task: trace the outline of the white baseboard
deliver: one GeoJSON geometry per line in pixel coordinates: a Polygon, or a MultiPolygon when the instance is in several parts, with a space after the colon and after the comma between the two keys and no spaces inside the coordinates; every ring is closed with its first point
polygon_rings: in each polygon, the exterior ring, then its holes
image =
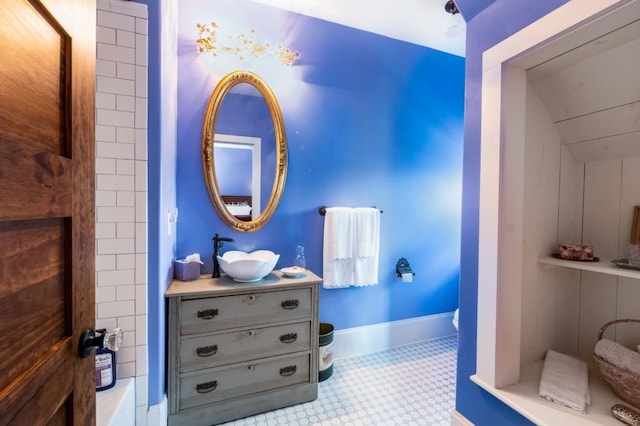
{"type": "Polygon", "coordinates": [[[451,426],[474,426],[474,424],[468,420],[468,419],[456,410],[453,410],[451,416],[451,426]]]}
{"type": "Polygon", "coordinates": [[[457,331],[453,325],[453,312],[442,314],[432,315],[415,318],[340,330],[334,331],[334,359],[356,356],[380,351],[395,347],[427,340],[455,335],[457,331]]]}
{"type": "Polygon", "coordinates": [[[165,393],[163,400],[158,404],[149,406],[147,417],[147,426],[167,426],[168,410],[168,401],[165,393]]]}

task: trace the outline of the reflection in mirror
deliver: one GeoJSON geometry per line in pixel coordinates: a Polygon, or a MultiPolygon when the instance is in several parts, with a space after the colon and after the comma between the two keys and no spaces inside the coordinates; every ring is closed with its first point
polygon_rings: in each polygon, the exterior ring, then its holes
{"type": "Polygon", "coordinates": [[[216,87],[208,103],[203,125],[202,158],[206,185],[213,204],[223,221],[236,230],[248,232],[257,230],[264,226],[274,213],[283,192],[287,168],[287,150],[283,119],[278,103],[271,89],[255,74],[245,71],[236,71],[225,76],[216,87]]]}
{"type": "Polygon", "coordinates": [[[261,138],[230,135],[216,133],[214,139],[214,160],[217,180],[222,199],[228,211],[239,220],[248,221],[257,219],[262,211],[261,200],[261,138]]]}

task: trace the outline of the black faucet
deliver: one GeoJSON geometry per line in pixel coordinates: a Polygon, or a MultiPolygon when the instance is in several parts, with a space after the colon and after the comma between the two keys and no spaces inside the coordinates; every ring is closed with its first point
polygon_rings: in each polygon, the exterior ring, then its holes
{"type": "Polygon", "coordinates": [[[213,271],[212,278],[218,278],[221,276],[220,273],[219,263],[217,257],[219,253],[219,249],[223,246],[223,242],[234,242],[233,238],[221,237],[216,233],[213,239],[214,243],[213,264],[213,271]]]}

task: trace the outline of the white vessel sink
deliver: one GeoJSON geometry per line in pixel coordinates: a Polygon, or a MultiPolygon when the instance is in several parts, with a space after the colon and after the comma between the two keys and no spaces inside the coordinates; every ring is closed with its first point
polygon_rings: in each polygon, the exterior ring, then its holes
{"type": "Polygon", "coordinates": [[[217,259],[222,270],[235,281],[240,282],[253,282],[261,280],[273,270],[278,260],[280,255],[268,250],[260,250],[249,253],[241,251],[226,251],[222,256],[218,255],[217,259]]]}

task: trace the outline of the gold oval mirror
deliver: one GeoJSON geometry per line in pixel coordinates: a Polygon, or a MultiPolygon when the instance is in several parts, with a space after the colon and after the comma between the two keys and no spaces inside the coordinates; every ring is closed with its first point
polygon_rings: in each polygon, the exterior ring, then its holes
{"type": "Polygon", "coordinates": [[[215,88],[209,100],[205,113],[202,134],[202,163],[207,189],[212,202],[219,215],[226,224],[236,230],[246,232],[256,231],[266,225],[275,212],[283,193],[287,170],[287,147],[283,117],[275,95],[267,84],[256,74],[246,71],[235,71],[225,75],[215,88]],[[252,116],[260,107],[260,103],[266,103],[266,110],[270,118],[273,134],[265,143],[261,143],[264,135],[250,135],[250,123],[261,121],[252,116]],[[268,191],[271,177],[261,178],[270,170],[274,170],[270,196],[261,197],[259,193],[268,191]],[[221,126],[223,103],[225,116],[234,117],[233,126],[221,126]],[[259,107],[241,108],[242,99],[259,107]],[[235,188],[250,188],[241,194],[237,193],[235,188]],[[237,119],[247,118],[246,127],[237,119]],[[225,152],[230,150],[239,152],[233,156],[225,152]],[[226,181],[233,181],[233,185],[227,186],[226,181]],[[268,199],[261,204],[260,199],[268,199]],[[220,183],[225,183],[225,187],[221,187],[220,183]],[[238,153],[244,149],[245,153],[238,153]]]}

